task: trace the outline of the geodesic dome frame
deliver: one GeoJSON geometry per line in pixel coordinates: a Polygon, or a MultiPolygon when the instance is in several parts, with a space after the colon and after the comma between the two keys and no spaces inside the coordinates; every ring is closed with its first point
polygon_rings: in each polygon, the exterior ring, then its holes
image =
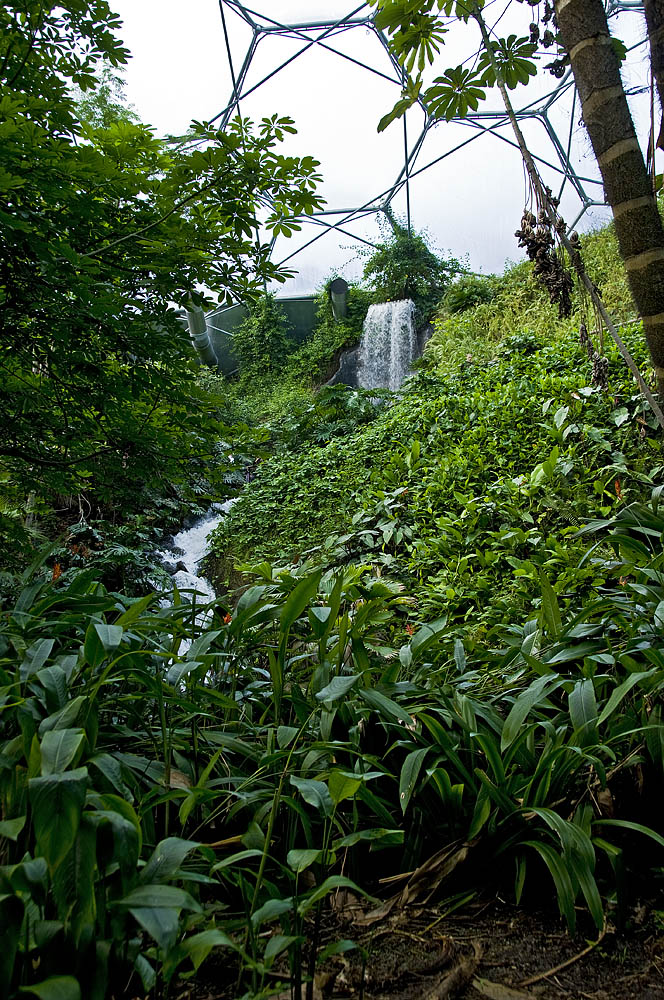
{"type": "MultiPolygon", "coordinates": [[[[374,9],[362,1],[341,18],[287,23],[253,9],[245,0],[219,0],[225,50],[232,82],[232,92],[228,103],[211,122],[223,129],[234,114],[239,113],[242,100],[259,90],[280,72],[317,46],[401,88],[404,81],[403,69],[390,49],[387,37],[374,23],[374,9]],[[357,29],[368,30],[376,36],[389,61],[392,74],[341,51],[334,43],[339,36],[357,29]],[[249,87],[248,74],[260,43],[276,36],[302,41],[301,48],[249,87]],[[251,40],[241,60],[234,59],[227,23],[227,13],[238,15],[251,30],[251,40]]],[[[349,231],[348,226],[361,219],[382,214],[390,217],[392,204],[397,195],[405,193],[407,227],[411,229],[411,184],[414,179],[480,138],[490,134],[518,150],[518,145],[513,136],[500,133],[510,123],[505,110],[470,111],[465,118],[452,117],[451,122],[464,126],[471,134],[428,162],[421,164],[427,138],[437,123],[430,118],[424,103],[419,100],[426,121],[414,140],[409,138],[405,116],[403,120],[403,161],[392,184],[362,204],[352,208],[328,207],[297,219],[299,224],[311,226],[316,231],[307,242],[278,262],[284,265],[328,234],[335,232],[371,246],[375,245],[371,240],[349,231]]],[[[559,176],[561,185],[554,193],[559,199],[568,185],[574,190],[579,210],[568,228],[573,229],[590,208],[605,206],[601,179],[581,175],[575,167],[571,157],[578,101],[571,69],[567,70],[546,94],[516,109],[517,120],[532,119],[541,124],[551,149],[550,157],[533,153],[533,159],[559,176]],[[552,121],[552,109],[566,97],[571,104],[570,125],[565,137],[560,137],[552,121]]],[[[623,11],[643,10],[642,0],[605,0],[607,15],[612,17],[623,11]]],[[[644,88],[634,88],[630,94],[643,92],[644,88]]]]}

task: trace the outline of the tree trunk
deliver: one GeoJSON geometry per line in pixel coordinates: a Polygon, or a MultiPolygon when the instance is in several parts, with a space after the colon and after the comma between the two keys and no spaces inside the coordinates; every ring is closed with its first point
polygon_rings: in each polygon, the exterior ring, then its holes
{"type": "Polygon", "coordinates": [[[664,150],[664,4],[663,0],[644,0],[644,8],[651,54],[651,65],[660,103],[660,110],[662,115],[659,134],[657,141],[657,147],[664,150]]]}
{"type": "MultiPolygon", "coordinates": [[[[613,212],[616,233],[634,302],[643,321],[645,334],[656,375],[658,392],[664,395],[664,231],[621,81],[618,59],[613,49],[602,0],[554,0],[560,36],[569,56],[582,107],[583,118],[602,176],[606,199],[613,212]]],[[[653,6],[661,7],[659,0],[654,0],[653,6]]]]}

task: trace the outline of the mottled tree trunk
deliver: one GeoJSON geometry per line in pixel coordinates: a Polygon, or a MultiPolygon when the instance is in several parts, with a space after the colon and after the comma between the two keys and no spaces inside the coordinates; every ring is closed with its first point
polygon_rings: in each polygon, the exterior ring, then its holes
{"type": "MultiPolygon", "coordinates": [[[[664,395],[664,232],[622,84],[618,60],[612,45],[602,0],[555,0],[555,8],[561,39],[568,53],[581,102],[583,118],[602,176],[606,199],[613,212],[616,234],[636,307],[643,320],[646,339],[656,374],[658,392],[664,395]]],[[[653,5],[661,8],[661,0],[654,0],[653,5]]]]}
{"type": "Polygon", "coordinates": [[[644,0],[644,10],[646,19],[651,56],[651,66],[660,102],[660,110],[662,115],[657,145],[660,149],[664,149],[664,0],[644,0]]]}

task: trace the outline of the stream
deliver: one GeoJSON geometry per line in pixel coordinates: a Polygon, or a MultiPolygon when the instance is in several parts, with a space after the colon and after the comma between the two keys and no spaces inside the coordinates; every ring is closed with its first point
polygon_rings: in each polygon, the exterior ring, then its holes
{"type": "Polygon", "coordinates": [[[169,545],[159,550],[158,557],[168,572],[173,566],[172,579],[179,591],[195,591],[199,601],[206,603],[215,599],[215,593],[209,581],[199,573],[199,565],[207,551],[207,544],[209,536],[236,502],[236,498],[232,498],[222,503],[214,504],[206,515],[194,522],[192,526],[177,533],[169,545]]]}

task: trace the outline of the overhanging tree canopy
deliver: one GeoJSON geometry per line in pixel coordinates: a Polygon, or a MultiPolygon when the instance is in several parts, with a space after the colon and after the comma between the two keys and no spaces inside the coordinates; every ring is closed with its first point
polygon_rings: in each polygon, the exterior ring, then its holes
{"type": "Polygon", "coordinates": [[[193,386],[187,340],[174,308],[203,286],[216,291],[222,301],[251,295],[266,280],[284,278],[257,239],[257,216],[276,232],[287,230],[292,216],[318,206],[316,160],[280,154],[279,141],[295,129],[290,118],[233,121],[224,133],[195,122],[187,143],[170,144],[156,138],[150,128],[122,117],[98,128],[80,121],[71,87],[94,88],[100,68],[121,66],[129,55],[115,33],[120,23],[105,0],[69,0],[62,4],[15,0],[0,9],[0,369],[2,373],[0,471],[6,495],[70,493],[86,488],[101,504],[117,501],[122,483],[128,492],[186,451],[209,448],[204,415],[194,434],[189,416],[203,405],[193,386]]]}
{"type": "MultiPolygon", "coordinates": [[[[569,58],[581,100],[583,116],[602,175],[607,201],[613,210],[619,244],[636,306],[641,315],[660,393],[664,393],[664,234],[651,184],[635,132],[620,75],[620,62],[625,47],[610,36],[603,0],[556,0],[553,6],[546,0],[543,19],[559,33],[555,36],[562,51],[559,65],[569,58]]],[[[449,19],[477,20],[481,27],[484,0],[370,0],[377,6],[376,23],[388,32],[395,52],[409,76],[401,99],[381,121],[378,128],[385,128],[417,100],[422,98],[434,118],[448,119],[476,108],[486,95],[486,89],[500,82],[511,89],[526,83],[537,70],[533,60],[537,46],[531,37],[488,38],[484,30],[482,50],[475,65],[447,69],[423,92],[423,69],[437,59],[449,19]]],[[[660,43],[656,0],[647,0],[652,51],[657,55],[660,43]]],[[[657,58],[653,62],[656,75],[662,71],[657,58]]],[[[535,4],[528,2],[529,18],[535,4]]]]}

